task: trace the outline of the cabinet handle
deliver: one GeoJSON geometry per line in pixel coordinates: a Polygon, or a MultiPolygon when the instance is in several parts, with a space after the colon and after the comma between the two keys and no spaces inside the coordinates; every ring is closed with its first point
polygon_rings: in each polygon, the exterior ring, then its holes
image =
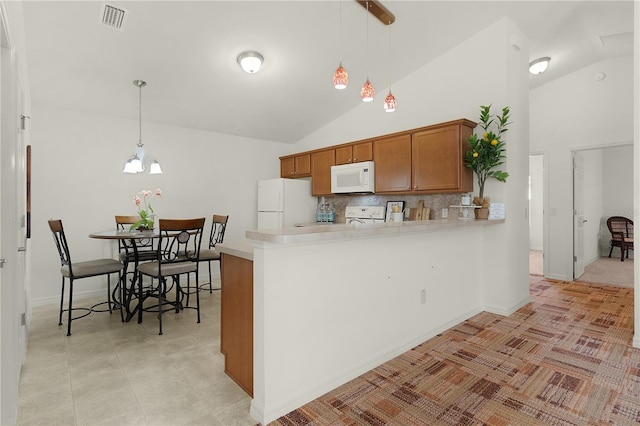
{"type": "Polygon", "coordinates": [[[418,188],[417,185],[413,187],[413,189],[417,189],[418,188]]]}

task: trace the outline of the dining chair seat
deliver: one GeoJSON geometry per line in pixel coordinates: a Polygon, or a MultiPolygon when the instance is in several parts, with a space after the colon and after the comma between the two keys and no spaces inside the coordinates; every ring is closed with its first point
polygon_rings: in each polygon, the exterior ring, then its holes
{"type": "Polygon", "coordinates": [[[138,271],[146,275],[156,278],[160,277],[160,272],[164,276],[170,276],[189,273],[197,271],[197,264],[193,262],[164,263],[161,265],[156,261],[141,264],[138,268],[138,271]]]}
{"type": "MultiPolygon", "coordinates": [[[[119,272],[123,269],[122,263],[113,259],[99,259],[73,263],[71,266],[74,278],[83,278],[119,272]]],[[[65,265],[61,267],[61,272],[64,277],[69,278],[71,277],[71,271],[69,265],[65,265]]]]}
{"type": "Polygon", "coordinates": [[[215,250],[209,249],[204,249],[206,250],[201,250],[199,258],[200,261],[205,261],[220,260],[221,254],[220,252],[215,250]]]}

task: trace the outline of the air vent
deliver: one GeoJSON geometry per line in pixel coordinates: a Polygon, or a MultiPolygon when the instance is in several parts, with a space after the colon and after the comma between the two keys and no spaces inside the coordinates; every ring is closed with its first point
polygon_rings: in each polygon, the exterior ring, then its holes
{"type": "Polygon", "coordinates": [[[125,24],[128,11],[125,9],[104,3],[103,2],[101,9],[99,17],[99,22],[104,26],[118,30],[123,31],[124,24],[125,24]]]}
{"type": "Polygon", "coordinates": [[[601,42],[604,47],[619,45],[627,43],[633,43],[633,31],[627,31],[623,32],[602,35],[599,36],[601,42]]]}

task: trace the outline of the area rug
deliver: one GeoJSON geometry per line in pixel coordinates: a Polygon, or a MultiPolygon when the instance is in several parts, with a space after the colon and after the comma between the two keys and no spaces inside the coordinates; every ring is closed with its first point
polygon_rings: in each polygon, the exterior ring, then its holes
{"type": "Polygon", "coordinates": [[[640,423],[640,350],[631,347],[633,332],[633,289],[576,282],[558,282],[531,275],[532,302],[508,317],[485,313],[479,314],[279,419],[270,424],[291,426],[314,425],[594,425],[606,424],[623,425],[640,423]]]}

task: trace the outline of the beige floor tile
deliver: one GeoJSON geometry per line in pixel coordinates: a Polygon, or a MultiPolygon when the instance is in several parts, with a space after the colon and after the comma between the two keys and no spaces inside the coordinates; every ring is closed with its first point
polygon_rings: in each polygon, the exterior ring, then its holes
{"type": "MultiPolygon", "coordinates": [[[[202,291],[201,296],[201,324],[196,323],[196,311],[190,310],[163,313],[163,336],[158,335],[157,313],[145,312],[142,325],[137,323],[137,317],[126,323],[121,322],[119,313],[94,313],[72,323],[72,336],[66,337],[66,318],[62,327],[58,326],[58,305],[34,307],[26,360],[21,373],[18,425],[151,425],[155,426],[188,424],[193,425],[256,425],[249,415],[250,397],[235,384],[224,372],[224,358],[219,351],[220,325],[220,292],[202,291]]],[[[101,298],[82,301],[82,306],[90,306],[101,298]]],[[[213,285],[219,286],[219,280],[213,285]]]]}

